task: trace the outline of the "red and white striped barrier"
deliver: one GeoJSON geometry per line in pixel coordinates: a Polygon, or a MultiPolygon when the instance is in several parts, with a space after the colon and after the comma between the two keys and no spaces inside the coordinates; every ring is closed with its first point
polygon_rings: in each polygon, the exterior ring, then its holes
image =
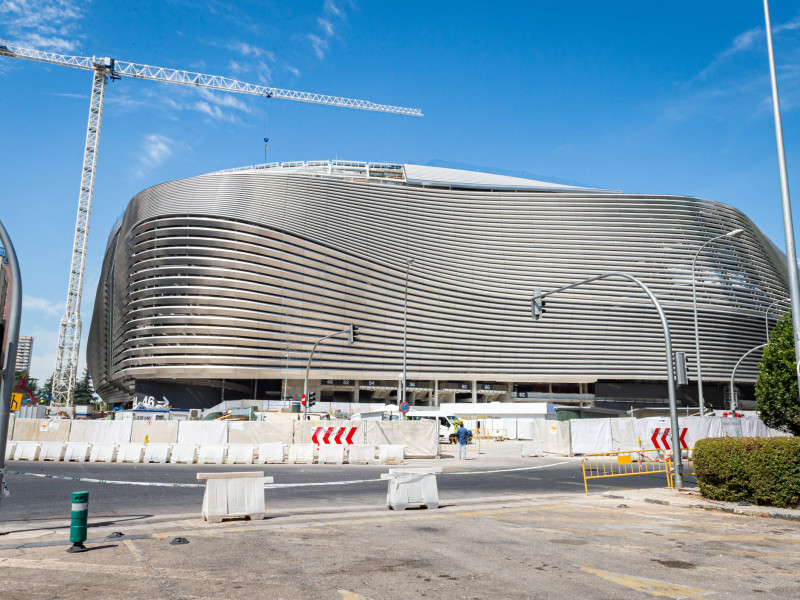
{"type": "Polygon", "coordinates": [[[312,442],[317,445],[350,445],[354,444],[353,438],[358,428],[359,427],[317,427],[312,436],[312,442]]]}

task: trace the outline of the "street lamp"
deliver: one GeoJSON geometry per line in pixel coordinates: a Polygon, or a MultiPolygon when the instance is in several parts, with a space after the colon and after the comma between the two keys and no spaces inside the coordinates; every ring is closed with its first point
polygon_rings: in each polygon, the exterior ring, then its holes
{"type": "Polygon", "coordinates": [[[568,290],[575,287],[610,277],[623,278],[639,286],[652,302],[657,311],[663,328],[667,374],[667,381],[673,453],[675,468],[675,487],[679,489],[683,487],[683,476],[682,455],[679,434],[679,425],[677,411],[676,388],[674,375],[673,356],[670,328],[665,314],[657,298],[647,286],[639,279],[625,272],[607,272],[559,288],[548,292],[542,292],[540,288],[535,288],[531,304],[533,320],[539,320],[545,311],[543,309],[543,299],[548,296],[568,290]]]}
{"type": "Polygon", "coordinates": [[[410,268],[414,263],[416,259],[408,258],[406,262],[405,276],[404,299],[403,334],[403,361],[401,379],[401,392],[398,396],[398,407],[406,398],[407,359],[407,319],[408,297],[408,288],[410,268]]]}
{"type": "Polygon", "coordinates": [[[768,340],[769,342],[770,332],[768,320],[769,313],[772,308],[778,304],[784,302],[790,302],[790,298],[784,298],[777,300],[770,305],[767,309],[765,313],[765,324],[767,342],[768,340]]]}
{"type": "Polygon", "coordinates": [[[743,360],[753,352],[764,348],[769,344],[762,344],[749,350],[741,356],[733,368],[730,379],[730,411],[735,415],[736,404],[735,399],[735,394],[734,383],[736,372],[743,360]]]}
{"type": "Polygon", "coordinates": [[[699,332],[695,273],[696,261],[700,253],[706,246],[715,241],[726,238],[731,238],[740,236],[745,231],[742,229],[736,229],[710,239],[700,246],[695,254],[692,261],[692,288],[696,353],[698,392],[698,397],[700,416],[704,417],[704,402],[702,384],[702,377],[699,332]]]}

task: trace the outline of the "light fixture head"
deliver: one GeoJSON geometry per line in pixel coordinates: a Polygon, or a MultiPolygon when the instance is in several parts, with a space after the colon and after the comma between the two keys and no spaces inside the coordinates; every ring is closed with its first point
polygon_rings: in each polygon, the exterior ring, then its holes
{"type": "Polygon", "coordinates": [[[725,234],[726,237],[731,237],[729,238],[737,237],[744,233],[744,229],[739,228],[731,231],[725,234]]]}

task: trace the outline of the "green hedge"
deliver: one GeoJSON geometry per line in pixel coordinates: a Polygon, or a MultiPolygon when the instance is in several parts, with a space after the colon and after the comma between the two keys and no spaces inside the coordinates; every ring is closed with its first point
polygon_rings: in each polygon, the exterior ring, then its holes
{"type": "Polygon", "coordinates": [[[736,502],[745,501],[761,505],[771,505],[783,508],[800,507],[800,437],[780,437],[776,438],[708,438],[697,442],[694,451],[694,467],[702,494],[711,499],[736,502]]]}

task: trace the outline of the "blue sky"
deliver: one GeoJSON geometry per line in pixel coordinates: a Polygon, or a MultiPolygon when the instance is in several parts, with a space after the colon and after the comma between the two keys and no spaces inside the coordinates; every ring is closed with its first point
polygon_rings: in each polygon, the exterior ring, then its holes
{"type": "MultiPolygon", "coordinates": [[[[267,1],[169,0],[158,2],[80,2],[76,0],[0,0],[0,37],[28,47],[230,76],[250,82],[421,108],[426,117],[414,118],[236,95],[128,79],[109,83],[106,96],[84,289],[81,367],[103,252],[110,229],[135,193],[160,182],[225,168],[265,162],[263,137],[270,137],[267,161],[338,159],[427,163],[433,160],[483,167],[553,181],[636,192],[692,195],[726,203],[742,210],[782,248],[784,244],[762,4],[759,0],[644,2],[369,2],[362,0],[267,1]]],[[[35,335],[32,375],[44,379],[53,371],[59,319],[64,311],[91,81],[87,71],[0,58],[0,138],[2,142],[0,216],[15,242],[23,271],[24,303],[22,334],[35,335]]],[[[800,7],[796,2],[773,0],[771,8],[790,181],[798,217],[800,130],[800,7]]]]}

